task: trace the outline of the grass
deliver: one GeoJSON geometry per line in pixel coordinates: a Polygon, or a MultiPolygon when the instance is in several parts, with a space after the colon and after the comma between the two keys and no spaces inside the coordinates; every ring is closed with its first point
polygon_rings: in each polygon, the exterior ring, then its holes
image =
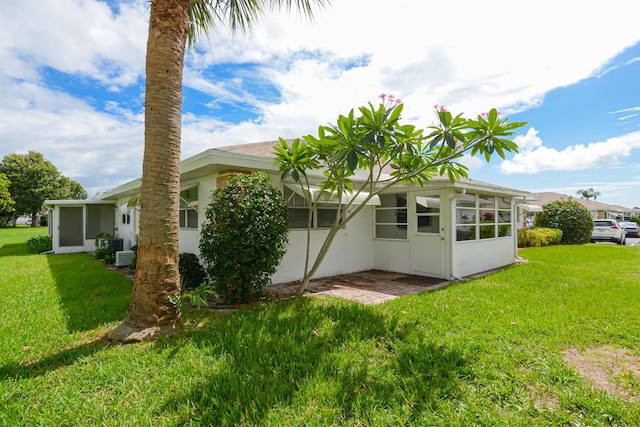
{"type": "Polygon", "coordinates": [[[436,291],[401,298],[375,307],[331,298],[306,298],[258,304],[229,313],[191,313],[184,334],[154,342],[125,346],[105,344],[101,337],[124,316],[131,293],[131,283],[87,255],[28,255],[23,244],[33,231],[0,230],[0,287],[2,294],[0,322],[0,425],[116,425],[120,426],[235,425],[444,425],[448,426],[501,425],[640,425],[640,378],[628,369],[617,379],[625,394],[604,391],[596,387],[567,362],[563,354],[568,349],[615,348],[640,356],[640,248],[604,244],[525,249],[520,253],[530,263],[510,267],[489,276],[436,291]]]}

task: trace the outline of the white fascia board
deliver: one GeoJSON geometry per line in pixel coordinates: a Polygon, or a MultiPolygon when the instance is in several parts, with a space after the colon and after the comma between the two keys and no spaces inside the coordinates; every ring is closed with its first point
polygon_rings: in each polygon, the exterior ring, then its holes
{"type": "Polygon", "coordinates": [[[141,177],[108,190],[103,193],[96,196],[96,199],[104,200],[105,199],[115,199],[120,198],[126,196],[130,196],[140,191],[141,181],[141,177]]]}
{"type": "Polygon", "coordinates": [[[57,205],[96,205],[100,204],[109,205],[115,205],[115,200],[87,199],[76,200],[72,199],[66,199],[64,200],[45,200],[44,205],[50,208],[57,205]]]}
{"type": "Polygon", "coordinates": [[[231,152],[213,149],[210,149],[186,159],[181,162],[181,173],[191,172],[201,168],[214,165],[219,165],[222,167],[236,167],[254,170],[275,171],[279,171],[279,164],[272,158],[258,156],[231,152]]]}
{"type": "MultiPolygon", "coordinates": [[[[210,149],[181,161],[181,175],[197,171],[202,168],[202,177],[212,173],[211,168],[218,166],[217,169],[232,168],[241,168],[254,170],[277,171],[279,168],[274,159],[243,154],[233,153],[214,149],[210,149]]],[[[141,182],[141,177],[126,183],[108,190],[97,196],[97,199],[114,199],[133,195],[140,192],[141,182]]],[[[185,186],[193,186],[193,175],[185,186]]]]}
{"type": "Polygon", "coordinates": [[[461,189],[475,191],[483,193],[487,193],[500,196],[521,197],[526,198],[531,194],[527,191],[514,189],[491,184],[480,182],[476,183],[470,182],[458,182],[453,183],[453,187],[457,190],[461,189]]]}
{"type": "Polygon", "coordinates": [[[523,209],[529,212],[543,212],[543,208],[542,207],[537,205],[533,205],[522,203],[517,205],[518,207],[523,209]]]}

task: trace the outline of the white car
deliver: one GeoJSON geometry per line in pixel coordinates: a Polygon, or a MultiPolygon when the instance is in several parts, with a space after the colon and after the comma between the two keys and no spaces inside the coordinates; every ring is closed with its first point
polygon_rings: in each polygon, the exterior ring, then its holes
{"type": "Polygon", "coordinates": [[[601,219],[597,220],[594,220],[594,228],[590,240],[592,243],[600,241],[614,242],[621,245],[625,243],[625,238],[626,236],[625,231],[616,220],[610,219],[601,219]]]}

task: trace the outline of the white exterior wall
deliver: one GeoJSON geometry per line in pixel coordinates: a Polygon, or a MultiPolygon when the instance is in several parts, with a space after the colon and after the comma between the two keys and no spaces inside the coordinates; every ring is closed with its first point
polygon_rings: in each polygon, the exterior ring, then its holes
{"type": "Polygon", "coordinates": [[[459,278],[509,265],[515,263],[516,251],[514,241],[515,236],[510,237],[498,238],[476,241],[454,242],[453,247],[452,276],[459,278]]]}
{"type": "Polygon", "coordinates": [[[374,257],[374,268],[380,270],[389,271],[407,274],[411,274],[411,262],[412,258],[411,249],[411,241],[398,240],[376,239],[373,241],[374,257]]]}
{"type": "MultiPolygon", "coordinates": [[[[345,229],[340,230],[335,238],[331,247],[314,278],[324,277],[367,270],[374,268],[373,245],[373,206],[366,206],[358,215],[347,224],[345,229]]],[[[302,279],[304,272],[307,230],[291,230],[289,236],[289,245],[286,253],[277,271],[272,279],[273,283],[284,283],[302,279]]],[[[312,244],[311,251],[311,262],[313,262],[327,234],[327,230],[312,230],[311,235],[312,244]]]]}
{"type": "Polygon", "coordinates": [[[116,238],[123,238],[123,250],[128,250],[133,246],[137,244],[136,240],[138,227],[139,215],[138,208],[134,207],[127,207],[129,198],[119,198],[116,203],[115,223],[116,233],[116,238]],[[130,223],[128,224],[123,223],[122,218],[123,214],[128,214],[130,218],[130,223]]]}

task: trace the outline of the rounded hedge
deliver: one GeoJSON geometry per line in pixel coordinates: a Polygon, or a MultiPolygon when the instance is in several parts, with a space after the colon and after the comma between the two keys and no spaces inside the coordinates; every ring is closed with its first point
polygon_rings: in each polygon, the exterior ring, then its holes
{"type": "Polygon", "coordinates": [[[249,175],[237,174],[229,178],[225,186],[213,191],[210,204],[206,210],[206,219],[202,227],[200,243],[200,254],[204,267],[218,294],[229,303],[248,302],[257,298],[262,294],[262,288],[271,283],[271,277],[275,272],[285,252],[288,241],[288,211],[286,201],[282,193],[271,185],[269,177],[264,172],[255,172],[249,175]]]}
{"type": "Polygon", "coordinates": [[[561,242],[565,244],[583,244],[589,242],[593,228],[593,219],[589,210],[577,201],[570,198],[569,200],[559,200],[551,202],[543,206],[543,212],[537,214],[535,221],[536,227],[556,228],[562,230],[562,237],[561,242]]]}

